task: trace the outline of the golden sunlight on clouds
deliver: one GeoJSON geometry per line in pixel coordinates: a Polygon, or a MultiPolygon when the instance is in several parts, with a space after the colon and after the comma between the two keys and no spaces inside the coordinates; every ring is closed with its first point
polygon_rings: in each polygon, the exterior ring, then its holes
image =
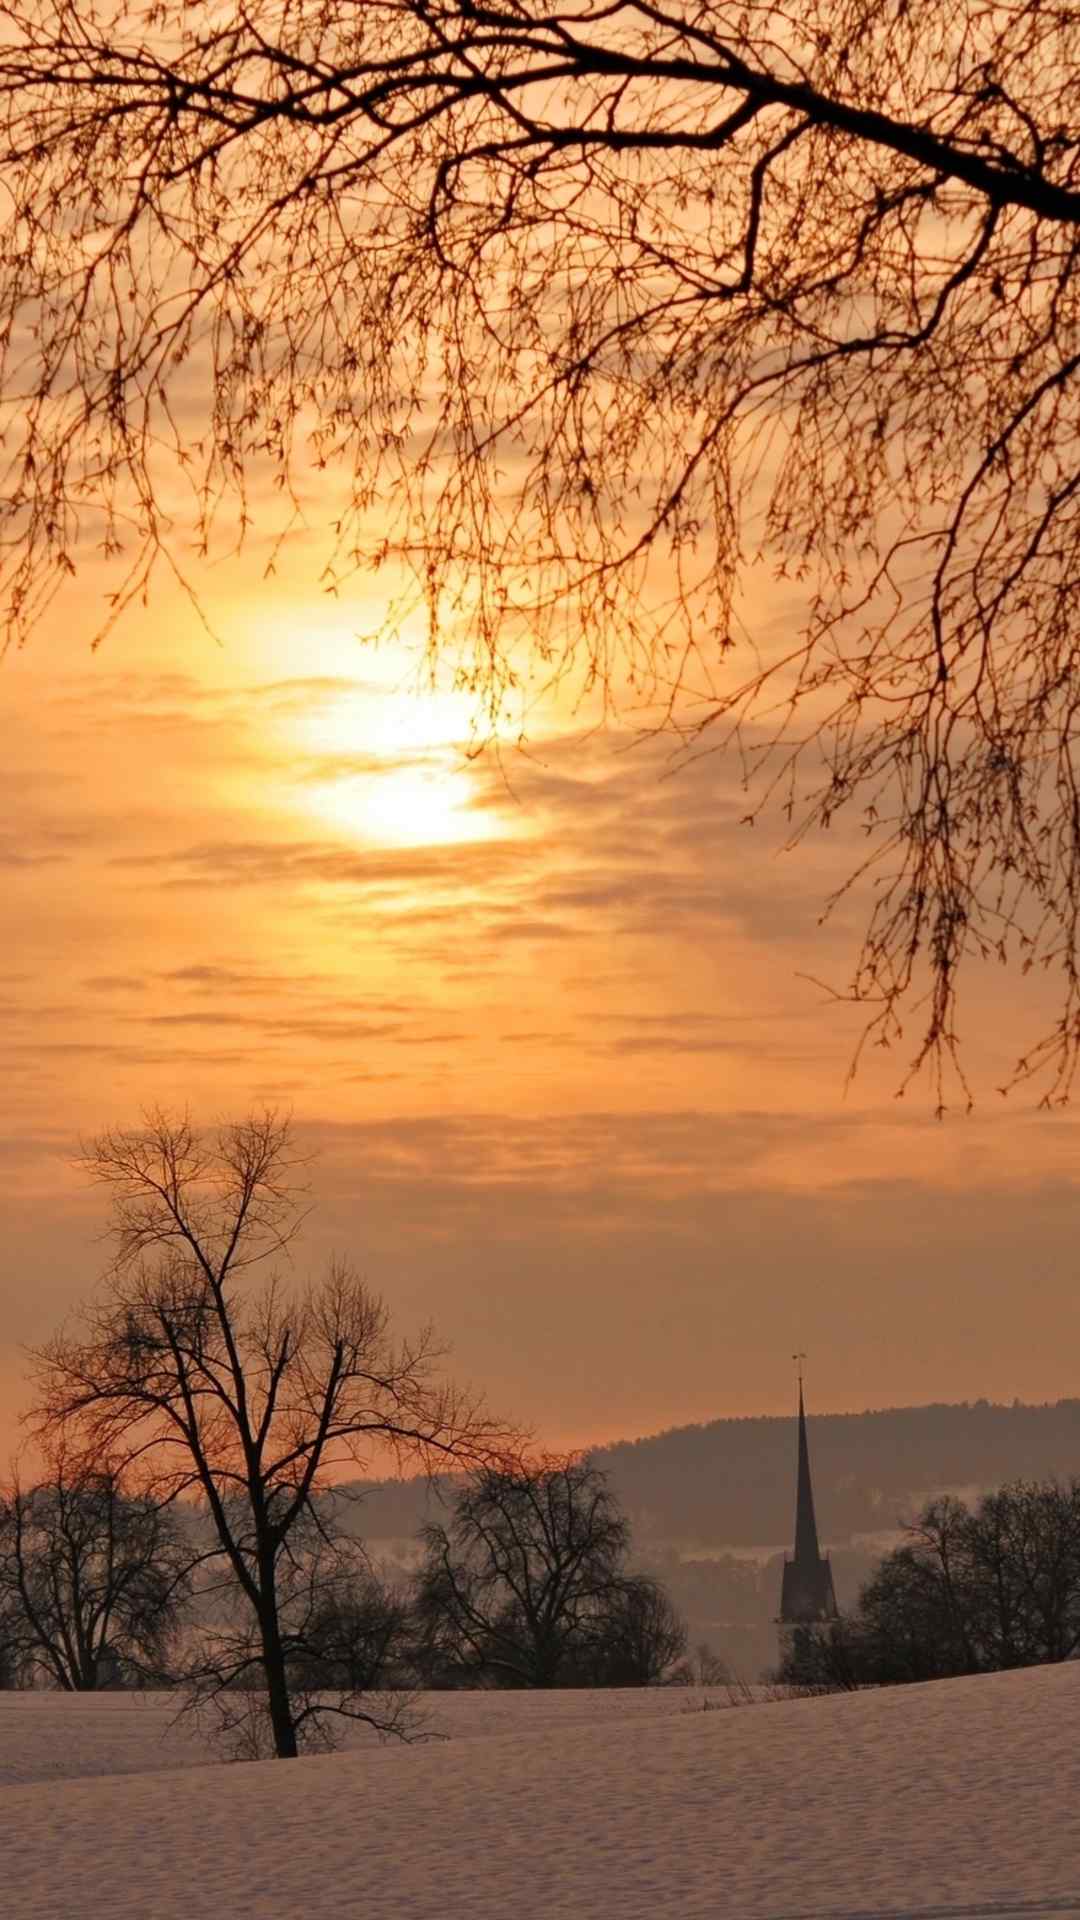
{"type": "Polygon", "coordinates": [[[305,796],[312,812],[322,820],[363,840],[389,846],[445,845],[494,838],[492,815],[469,811],[474,792],[467,773],[457,768],[429,763],[411,768],[388,768],[354,773],[343,772],[328,781],[312,783],[305,796]]]}
{"type": "Polygon", "coordinates": [[[368,843],[396,847],[448,845],[492,840],[514,830],[505,813],[489,805],[479,806],[483,793],[466,750],[473,718],[472,704],[464,694],[434,690],[395,692],[349,680],[312,695],[310,709],[282,722],[282,732],[310,757],[310,776],[295,786],[296,806],[346,835],[368,843]]]}
{"type": "MultiPolygon", "coordinates": [[[[295,716],[291,727],[298,745],[324,753],[348,753],[362,744],[389,759],[469,742],[472,731],[475,705],[464,692],[399,687],[394,697],[374,699],[371,685],[347,680],[338,686],[329,685],[322,695],[314,691],[307,711],[295,716]]],[[[355,674],[356,650],[354,641],[351,662],[355,674]]]]}

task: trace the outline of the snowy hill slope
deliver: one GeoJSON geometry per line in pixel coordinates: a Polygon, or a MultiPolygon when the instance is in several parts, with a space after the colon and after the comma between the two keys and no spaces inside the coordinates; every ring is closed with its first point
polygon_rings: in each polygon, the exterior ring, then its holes
{"type": "MultiPolygon", "coordinates": [[[[88,1776],[150,1772],[215,1763],[222,1758],[186,1717],[177,1716],[177,1694],[123,1691],[75,1695],[52,1692],[0,1692],[0,1788],[88,1776]]],[[[582,1726],[608,1725],[641,1715],[650,1718],[700,1709],[704,1700],[727,1704],[725,1689],[661,1689],[440,1692],[416,1696],[416,1720],[425,1738],[439,1741],[484,1738],[507,1733],[532,1735],[582,1726]]],[[[343,1727],[343,1745],[389,1751],[372,1730],[359,1723],[343,1727]]]]}
{"type": "MultiPolygon", "coordinates": [[[[930,1920],[1080,1915],[1080,1665],[848,1696],[707,1713],[678,1711],[677,1695],[639,1694],[631,1711],[605,1707],[598,1696],[561,1696],[573,1707],[533,1713],[536,1698],[499,1699],[501,1732],[463,1721],[463,1736],[407,1748],[374,1746],[290,1765],[201,1766],[100,1778],[54,1779],[0,1790],[5,1920],[186,1920],[194,1912],[254,1920],[437,1920],[698,1920],[723,1914],[751,1920],[868,1920],[901,1915],[930,1920]]],[[[19,1708],[0,1717],[10,1739],[19,1708]]]]}

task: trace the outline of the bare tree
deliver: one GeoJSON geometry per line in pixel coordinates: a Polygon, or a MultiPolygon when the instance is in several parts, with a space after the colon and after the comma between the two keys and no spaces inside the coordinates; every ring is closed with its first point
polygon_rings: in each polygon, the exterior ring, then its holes
{"type": "Polygon", "coordinates": [[[450,1525],[432,1524],[424,1530],[426,1558],[417,1576],[415,1605],[421,1640],[420,1664],[430,1678],[543,1688],[571,1684],[647,1684],[682,1649],[686,1639],[656,1583],[623,1571],[630,1531],[603,1473],[584,1458],[545,1456],[536,1461],[483,1469],[454,1497],[450,1525]]]}
{"type": "MultiPolygon", "coordinates": [[[[406,1680],[407,1609],[378,1582],[361,1543],[338,1529],[317,1506],[307,1510],[291,1531],[276,1568],[275,1590],[278,1625],[292,1721],[298,1747],[305,1750],[330,1750],[343,1721],[364,1722],[382,1735],[411,1736],[420,1729],[412,1688],[406,1680]]],[[[202,1592],[205,1620],[182,1672],[189,1708],[220,1746],[236,1759],[268,1758],[276,1752],[274,1727],[266,1712],[266,1684],[262,1629],[242,1589],[228,1568],[202,1592]]]]}
{"type": "Polygon", "coordinates": [[[582,1674],[591,1684],[622,1687],[657,1686],[672,1676],[687,1646],[687,1630],[663,1585],[653,1577],[641,1573],[625,1575],[613,1587],[608,1600],[599,1611],[591,1633],[588,1652],[582,1664],[582,1674]]]}
{"type": "Polygon", "coordinates": [[[0,1690],[10,1690],[17,1687],[21,1678],[22,1650],[21,1622],[18,1610],[8,1602],[0,1607],[0,1690]]]}
{"type": "Polygon", "coordinates": [[[433,656],[450,652],[493,716],[529,676],[650,691],[699,736],[740,740],[756,806],[774,791],[804,828],[850,812],[863,829],[876,890],[852,986],[886,1040],[924,988],[919,1060],[949,1061],[958,974],[973,956],[1015,955],[1060,977],[1060,1020],[1018,1070],[1048,1069],[1050,1091],[1067,1090],[1080,1047],[1080,818],[1075,767],[1079,473],[1075,450],[1080,162],[1075,93],[1080,27],[1064,0],[978,10],[959,0],[881,10],[874,0],[810,0],[796,11],[707,0],[571,0],[538,10],[523,0],[255,0],[206,12],[163,0],[148,13],[117,0],[14,0],[3,9],[0,109],[7,186],[0,333],[8,432],[0,508],[8,633],[21,637],[91,543],[115,563],[114,613],[138,597],[186,524],[175,475],[184,476],[200,542],[242,533],[269,467],[291,518],[307,511],[312,467],[341,482],[324,584],[336,591],[354,569],[394,562],[426,611],[433,656]],[[781,650],[748,656],[740,570],[759,562],[801,589],[805,612],[787,617],[781,650]]]}
{"type": "Polygon", "coordinates": [[[268,1112],[203,1136],[187,1122],[156,1113],[141,1130],[105,1133],[85,1154],[87,1170],[111,1195],[114,1255],[103,1289],[75,1331],[62,1333],[36,1355],[38,1428],[93,1462],[122,1461],[158,1502],[196,1488],[208,1505],[217,1551],[253,1620],[274,1753],[291,1758],[317,1729],[319,1714],[293,1708],[288,1672],[294,1569],[309,1573],[312,1534],[321,1535],[315,1495],[336,1473],[365,1461],[374,1446],[416,1466],[491,1458],[504,1436],[480,1406],[439,1377],[440,1353],[428,1329],[414,1339],[392,1340],[385,1306],[347,1265],[337,1261],[322,1280],[289,1287],[273,1275],[257,1286],[250,1273],[290,1247],[303,1216],[287,1122],[268,1112]]]}
{"type": "Polygon", "coordinates": [[[998,1667],[1051,1663],[1073,1658],[1080,1649],[1080,1480],[1067,1483],[1015,1481],[982,1498],[971,1517],[970,1544],[973,1581],[983,1601],[975,1621],[986,1666],[998,1667]]]}
{"type": "Polygon", "coordinates": [[[44,1675],[51,1684],[68,1691],[91,1691],[116,1684],[162,1683],[171,1641],[181,1616],[192,1558],[190,1543],[175,1516],[150,1499],[125,1494],[113,1469],[75,1468],[61,1457],[49,1478],[26,1490],[16,1481],[0,1495],[0,1614],[8,1623],[12,1662],[28,1676],[44,1675]]]}
{"type": "Polygon", "coordinates": [[[408,1604],[378,1577],[358,1542],[337,1536],[332,1557],[326,1553],[312,1557],[306,1585],[302,1614],[292,1638],[290,1665],[293,1689],[301,1683],[311,1694],[324,1698],[329,1691],[366,1693],[376,1688],[393,1689],[407,1666],[410,1649],[410,1624],[408,1604]]]}
{"type": "Polygon", "coordinates": [[[833,1628],[796,1636],[778,1677],[807,1684],[846,1686],[917,1681],[1069,1660],[1080,1650],[1080,1480],[1066,1484],[1015,1481],[982,1498],[973,1509],[951,1496],[932,1501],[906,1530],[904,1543],[886,1557],[862,1590],[857,1609],[833,1628]]]}

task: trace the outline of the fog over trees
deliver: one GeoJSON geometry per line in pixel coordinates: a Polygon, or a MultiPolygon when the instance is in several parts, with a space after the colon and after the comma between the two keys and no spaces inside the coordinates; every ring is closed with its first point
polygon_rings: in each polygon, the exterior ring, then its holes
{"type": "Polygon", "coordinates": [[[553,682],[649,701],[697,738],[741,749],[753,813],[772,794],[800,830],[846,818],[863,837],[867,930],[850,982],[884,1040],[910,1015],[914,1056],[941,1071],[954,1051],[956,987],[972,960],[989,954],[1047,968],[1057,985],[1057,1022],[1017,1065],[1054,1094],[1068,1089],[1080,1044],[1080,824],[1074,754],[1079,473],[1075,453],[1080,145],[1076,132],[1077,19],[1065,4],[891,6],[844,0],[751,11],[716,0],[575,0],[538,11],[523,0],[278,0],[206,11],[166,0],[147,11],[108,0],[14,0],[0,46],[0,124],[6,171],[0,342],[8,427],[0,508],[6,629],[18,641],[92,548],[111,566],[115,616],[195,544],[227,546],[257,514],[261,535],[319,517],[317,476],[331,500],[323,584],[336,591],[384,567],[390,631],[420,610],[434,659],[451,665],[493,726],[553,682]],[[778,580],[777,625],[749,612],[778,580]]]}

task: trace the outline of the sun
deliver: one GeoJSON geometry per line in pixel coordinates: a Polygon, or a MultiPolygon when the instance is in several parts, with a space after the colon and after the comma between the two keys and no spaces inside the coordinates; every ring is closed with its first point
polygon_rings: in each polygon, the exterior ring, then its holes
{"type": "Polygon", "coordinates": [[[370,682],[345,681],[313,699],[299,727],[300,737],[309,748],[329,754],[361,750],[392,760],[452,748],[459,754],[474,741],[475,707],[465,694],[449,690],[380,687],[370,682]]]}
{"type": "Polygon", "coordinates": [[[404,846],[443,845],[499,838],[500,827],[489,808],[476,806],[475,784],[467,770],[433,755],[403,766],[369,767],[355,774],[342,773],[325,782],[315,782],[308,792],[309,804],[322,818],[351,837],[382,845],[404,846]]]}
{"type": "Polygon", "coordinates": [[[397,685],[330,672],[298,682],[295,698],[289,680],[274,690],[280,706],[269,723],[281,748],[289,812],[315,817],[338,835],[369,846],[410,847],[448,845],[498,840],[524,831],[508,796],[485,757],[475,758],[474,704],[459,690],[402,686],[400,661],[397,685]]]}

